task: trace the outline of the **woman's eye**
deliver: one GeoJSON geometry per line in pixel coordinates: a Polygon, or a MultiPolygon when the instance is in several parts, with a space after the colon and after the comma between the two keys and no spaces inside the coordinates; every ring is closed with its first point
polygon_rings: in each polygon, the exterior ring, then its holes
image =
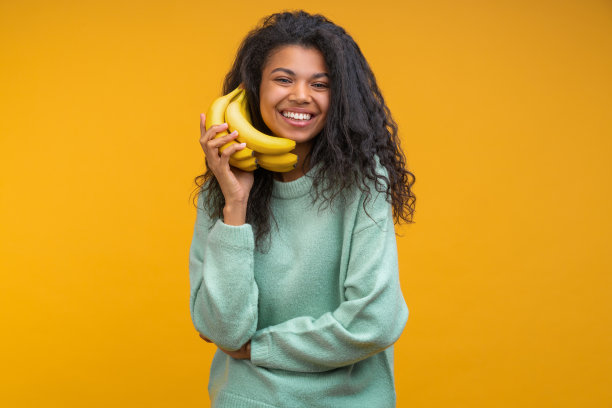
{"type": "Polygon", "coordinates": [[[287,78],[277,78],[274,80],[280,83],[290,83],[291,81],[287,78]]]}
{"type": "Polygon", "coordinates": [[[328,84],[324,83],[315,83],[312,85],[316,88],[325,89],[323,88],[328,88],[328,84]]]}

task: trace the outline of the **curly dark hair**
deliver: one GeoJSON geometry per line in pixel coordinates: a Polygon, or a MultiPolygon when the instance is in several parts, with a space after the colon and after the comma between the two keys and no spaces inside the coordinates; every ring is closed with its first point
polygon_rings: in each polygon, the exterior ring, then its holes
{"type": "MultiPolygon", "coordinates": [[[[246,91],[254,126],[262,132],[270,133],[260,114],[259,103],[259,90],[263,67],[273,51],[285,45],[296,45],[320,50],[326,63],[330,80],[330,104],[324,129],[316,136],[308,159],[311,168],[320,163],[313,180],[313,202],[319,200],[324,206],[355,187],[365,194],[364,208],[372,196],[368,182],[380,193],[384,192],[392,205],[395,223],[412,222],[416,198],[411,190],[416,178],[407,170],[405,157],[400,147],[398,128],[384,100],[371,69],[357,44],[346,31],[321,15],[312,15],[304,11],[278,13],[265,17],[259,26],[249,33],[239,47],[234,63],[223,84],[223,94],[227,94],[242,83],[246,91]],[[376,158],[386,170],[386,174],[378,174],[376,158]]],[[[270,206],[274,173],[260,168],[255,170],[254,183],[249,196],[246,219],[254,228],[256,242],[258,247],[270,233],[272,216],[270,206]]],[[[211,170],[195,178],[198,194],[207,193],[205,209],[212,219],[223,218],[224,196],[211,170]]]]}

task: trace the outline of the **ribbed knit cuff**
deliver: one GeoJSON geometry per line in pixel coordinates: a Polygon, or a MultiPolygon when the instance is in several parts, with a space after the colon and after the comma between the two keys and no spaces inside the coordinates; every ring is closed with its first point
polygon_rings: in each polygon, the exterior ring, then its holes
{"type": "Polygon", "coordinates": [[[274,180],[272,195],[274,197],[284,199],[293,199],[301,197],[311,192],[313,181],[313,176],[321,165],[319,162],[303,176],[295,180],[287,182],[283,182],[276,180],[274,180]]]}
{"type": "Polygon", "coordinates": [[[269,343],[268,339],[269,335],[265,330],[259,330],[251,339],[251,361],[254,365],[261,366],[266,366],[269,361],[269,343]]]}
{"type": "Polygon", "coordinates": [[[214,244],[222,244],[222,245],[244,249],[254,249],[254,237],[252,228],[250,224],[244,224],[240,226],[233,226],[225,224],[220,220],[217,221],[209,233],[209,243],[214,244]]]}

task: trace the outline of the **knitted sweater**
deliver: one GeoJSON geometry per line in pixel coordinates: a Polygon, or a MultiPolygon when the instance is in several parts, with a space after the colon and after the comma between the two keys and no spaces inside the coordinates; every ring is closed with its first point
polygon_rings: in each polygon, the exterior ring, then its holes
{"type": "Polygon", "coordinates": [[[209,218],[202,210],[198,210],[190,253],[190,309],[194,328],[222,348],[235,351],[251,339],[251,360],[236,360],[217,349],[212,363],[208,388],[213,407],[252,407],[263,408],[284,407],[383,408],[395,406],[392,345],[399,337],[408,319],[408,310],[400,289],[395,235],[391,207],[383,195],[374,191],[364,213],[364,196],[359,190],[325,208],[313,204],[310,195],[312,179],[308,174],[292,182],[274,182],[271,206],[276,223],[272,221],[270,245],[265,253],[255,249],[252,225],[231,226],[209,218]]]}

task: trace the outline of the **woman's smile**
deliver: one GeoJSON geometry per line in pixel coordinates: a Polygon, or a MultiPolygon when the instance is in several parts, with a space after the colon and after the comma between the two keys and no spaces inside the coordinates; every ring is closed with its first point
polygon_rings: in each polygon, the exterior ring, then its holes
{"type": "Polygon", "coordinates": [[[284,119],[287,123],[293,126],[300,127],[304,127],[312,124],[314,119],[316,115],[311,111],[298,108],[294,108],[281,111],[280,113],[284,119]]]}

